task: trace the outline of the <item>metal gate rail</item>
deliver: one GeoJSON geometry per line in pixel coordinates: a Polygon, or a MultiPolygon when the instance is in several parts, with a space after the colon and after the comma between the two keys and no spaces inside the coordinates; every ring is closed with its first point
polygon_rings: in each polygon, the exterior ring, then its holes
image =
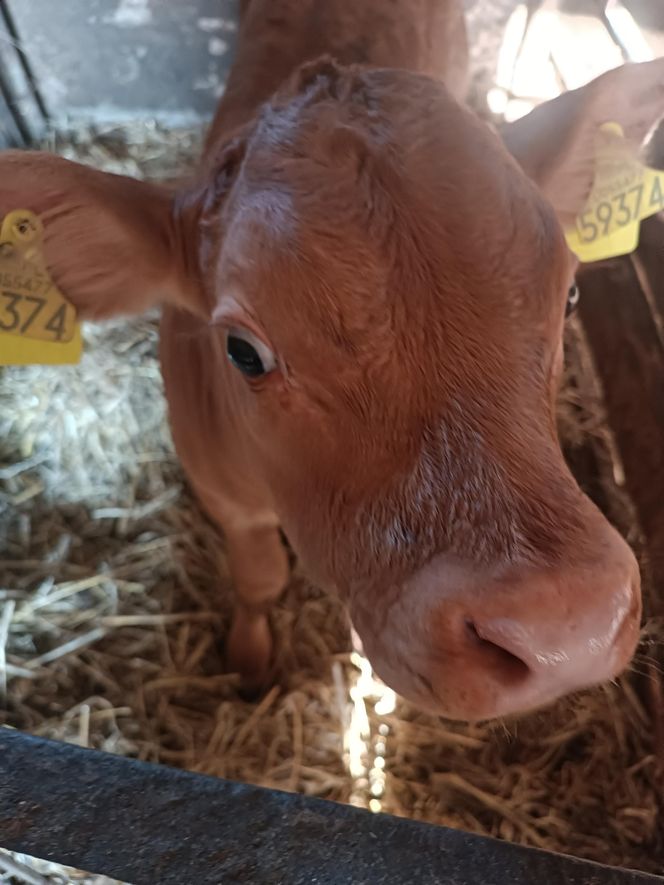
{"type": "Polygon", "coordinates": [[[655,885],[664,879],[592,864],[459,831],[365,811],[340,804],[199,775],[29,736],[9,729],[0,729],[0,846],[137,885],[213,885],[239,883],[286,885],[362,885],[441,885],[655,885]]]}

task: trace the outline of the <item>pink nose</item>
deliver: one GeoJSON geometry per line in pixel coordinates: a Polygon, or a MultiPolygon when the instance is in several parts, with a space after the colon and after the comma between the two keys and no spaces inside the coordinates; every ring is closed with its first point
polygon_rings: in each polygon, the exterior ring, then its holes
{"type": "Polygon", "coordinates": [[[636,562],[628,546],[610,529],[610,543],[602,546],[602,560],[588,565],[558,569],[511,568],[499,574],[480,574],[475,567],[442,556],[434,559],[404,586],[404,605],[390,618],[381,636],[361,630],[367,652],[380,676],[400,693],[422,707],[453,719],[478,720],[524,711],[546,704],[565,694],[616,677],[630,661],[638,641],[641,606],[640,583],[636,562]]]}
{"type": "MultiPolygon", "coordinates": [[[[466,715],[472,719],[503,715],[540,706],[570,692],[597,684],[615,677],[624,669],[633,655],[638,639],[641,608],[639,582],[627,579],[614,589],[598,586],[596,600],[592,602],[580,593],[566,603],[553,578],[530,578],[523,596],[530,595],[530,605],[517,606],[509,599],[495,598],[462,614],[455,604],[439,612],[439,626],[443,635],[455,635],[455,643],[468,675],[465,684],[458,693],[460,708],[469,702],[475,708],[466,715]]],[[[432,684],[446,679],[444,674],[438,674],[432,684]]]]}

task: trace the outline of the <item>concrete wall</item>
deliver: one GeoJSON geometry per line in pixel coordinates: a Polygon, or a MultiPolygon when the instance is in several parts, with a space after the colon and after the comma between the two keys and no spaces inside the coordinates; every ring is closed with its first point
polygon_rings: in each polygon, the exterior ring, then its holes
{"type": "Polygon", "coordinates": [[[221,92],[230,60],[237,28],[237,0],[57,0],[1,0],[9,12],[21,45],[33,71],[46,107],[56,126],[82,122],[119,123],[138,118],[152,118],[167,126],[186,125],[209,116],[221,92]]]}

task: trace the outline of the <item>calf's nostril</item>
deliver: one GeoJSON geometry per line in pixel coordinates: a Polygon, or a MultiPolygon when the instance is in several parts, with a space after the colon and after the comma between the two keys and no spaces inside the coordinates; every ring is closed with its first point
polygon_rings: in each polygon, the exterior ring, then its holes
{"type": "Polygon", "coordinates": [[[510,685],[521,683],[531,675],[531,670],[527,663],[517,655],[495,642],[483,636],[480,628],[471,619],[466,618],[464,622],[469,641],[474,644],[483,658],[483,662],[487,668],[491,670],[493,676],[499,678],[501,682],[510,685]]]}

